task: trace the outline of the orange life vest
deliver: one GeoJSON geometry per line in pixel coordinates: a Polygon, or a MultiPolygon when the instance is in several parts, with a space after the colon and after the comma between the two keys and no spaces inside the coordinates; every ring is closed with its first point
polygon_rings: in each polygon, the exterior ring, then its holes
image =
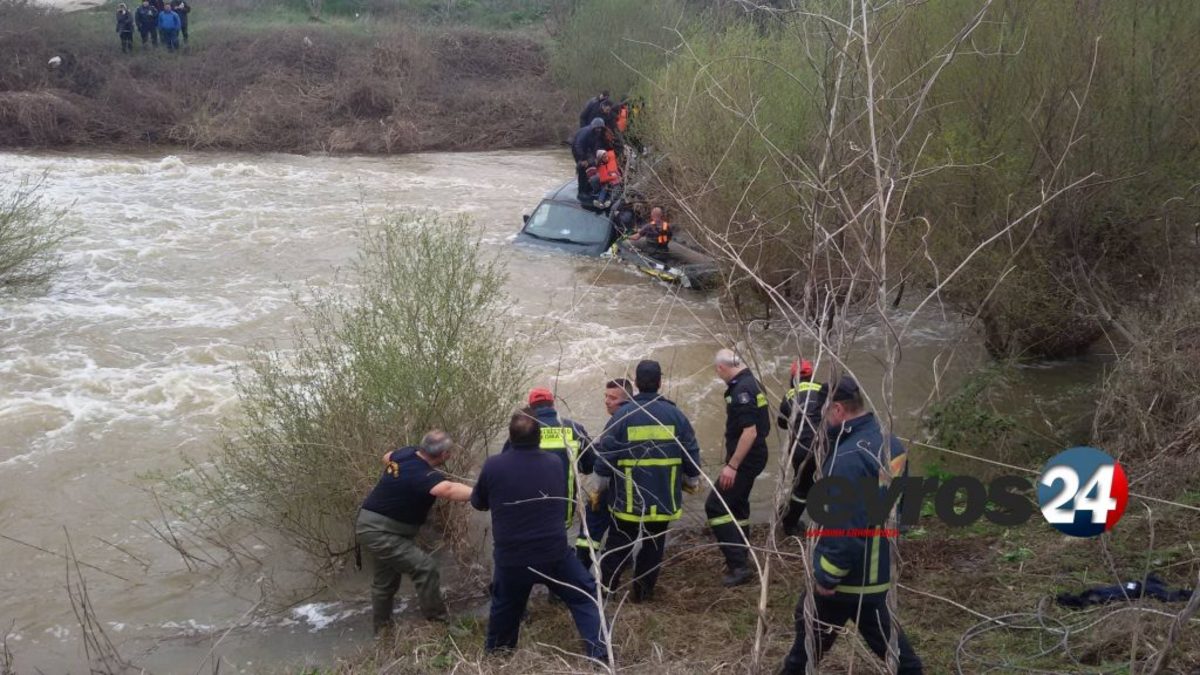
{"type": "Polygon", "coordinates": [[[628,115],[629,111],[627,105],[621,105],[619,109],[616,124],[617,130],[622,133],[626,132],[628,125],[628,115]]]}
{"type": "Polygon", "coordinates": [[[656,224],[657,235],[655,241],[660,246],[667,246],[673,237],[670,225],[668,221],[664,220],[656,224]]]}
{"type": "Polygon", "coordinates": [[[598,165],[598,176],[601,183],[607,185],[619,183],[621,180],[616,154],[614,151],[608,151],[605,163],[598,165]]]}

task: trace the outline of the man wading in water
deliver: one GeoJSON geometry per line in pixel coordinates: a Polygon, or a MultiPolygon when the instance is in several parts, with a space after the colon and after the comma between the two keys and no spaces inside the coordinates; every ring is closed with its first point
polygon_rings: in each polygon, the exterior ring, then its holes
{"type": "Polygon", "coordinates": [[[441,591],[438,565],[435,559],[416,545],[415,538],[437,498],[466,503],[471,497],[471,487],[448,480],[437,468],[445,464],[455,445],[444,431],[432,430],[425,435],[419,446],[403,448],[384,454],[385,469],[376,486],[364,502],[358,516],[356,526],[357,540],[375,559],[375,568],[372,586],[373,621],[376,634],[391,625],[394,601],[403,574],[411,575],[415,586],[422,615],[428,620],[445,621],[448,617],[441,591]]]}

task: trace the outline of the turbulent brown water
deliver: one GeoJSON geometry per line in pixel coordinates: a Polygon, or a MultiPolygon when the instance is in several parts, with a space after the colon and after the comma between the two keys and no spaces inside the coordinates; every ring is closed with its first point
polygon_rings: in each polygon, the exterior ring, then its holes
{"type": "MultiPolygon", "coordinates": [[[[0,154],[0,182],[8,186],[44,175],[46,198],[66,211],[66,222],[79,229],[65,249],[65,268],[48,292],[0,299],[0,536],[0,634],[12,626],[8,641],[20,673],[37,666],[47,673],[86,669],[79,630],[66,591],[63,552],[68,531],[79,559],[129,580],[125,581],[85,568],[95,612],[125,657],[155,672],[195,672],[225,628],[235,624],[256,598],[225,577],[187,571],[176,553],[145,532],[144,521],[158,517],[141,475],[179,470],[182,456],[203,457],[213,449],[221,420],[236,412],[232,370],[256,341],[287,338],[296,318],[289,290],[307,283],[336,284],[333,270],[353,257],[358,224],[393,207],[469,213],[482,225],[487,246],[508,263],[510,291],[525,322],[555,317],[562,328],[558,341],[538,348],[539,384],[557,387],[566,412],[594,430],[603,425],[602,384],[647,356],[663,362],[670,396],[694,419],[708,466],[720,466],[723,388],[711,371],[712,354],[726,336],[716,297],[668,288],[614,263],[520,250],[509,243],[514,232],[542,192],[572,175],[564,152],[411,155],[396,158],[313,157],[183,153],[171,156],[0,154]]],[[[356,595],[323,597],[231,633],[218,650],[229,665],[251,671],[329,663],[335,655],[366,643],[366,581],[356,595]]],[[[935,355],[959,339],[952,323],[924,320],[909,339],[896,383],[897,410],[909,431],[934,382],[929,368],[935,355]]],[[[850,360],[866,383],[878,379],[877,331],[868,331],[850,360]]],[[[780,354],[761,373],[777,403],[788,359],[780,354]]],[[[755,515],[763,515],[775,467],[760,478],[755,515]]],[[[703,521],[701,497],[688,498],[685,526],[703,521]]],[[[757,341],[769,353],[780,338],[765,330],[757,341]]]]}

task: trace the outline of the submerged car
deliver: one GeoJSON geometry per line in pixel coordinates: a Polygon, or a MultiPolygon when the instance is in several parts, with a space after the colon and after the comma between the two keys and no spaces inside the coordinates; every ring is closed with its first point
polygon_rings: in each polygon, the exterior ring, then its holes
{"type": "Polygon", "coordinates": [[[560,250],[572,254],[596,257],[610,256],[632,266],[646,275],[691,289],[703,289],[715,286],[719,277],[718,267],[712,259],[694,246],[680,241],[678,236],[672,239],[665,257],[660,258],[642,251],[622,235],[607,213],[585,207],[579,199],[576,181],[572,180],[546,193],[536,208],[524,218],[525,224],[516,237],[516,243],[560,250]]]}

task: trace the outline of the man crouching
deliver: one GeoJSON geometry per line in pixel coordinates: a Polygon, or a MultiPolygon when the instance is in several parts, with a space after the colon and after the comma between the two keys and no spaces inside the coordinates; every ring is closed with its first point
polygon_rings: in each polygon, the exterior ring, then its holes
{"type": "Polygon", "coordinates": [[[437,468],[446,462],[453,450],[454,444],[444,431],[432,430],[426,434],[418,447],[406,447],[386,453],[383,457],[385,468],[378,483],[363,503],[356,522],[357,541],[375,558],[375,568],[372,586],[373,623],[376,634],[392,623],[394,599],[404,573],[412,577],[423,617],[430,620],[446,621],[447,612],[441,589],[437,561],[415,543],[415,537],[437,498],[466,503],[470,498],[472,487],[448,480],[437,468]]]}

